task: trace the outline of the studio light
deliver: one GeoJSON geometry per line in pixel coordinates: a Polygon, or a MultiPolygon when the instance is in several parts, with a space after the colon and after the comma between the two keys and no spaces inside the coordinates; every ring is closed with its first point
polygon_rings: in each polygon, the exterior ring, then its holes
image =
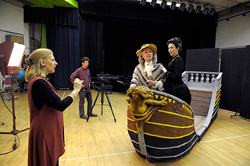
{"type": "Polygon", "coordinates": [[[162,0],[161,4],[160,5],[161,8],[164,9],[166,8],[167,4],[166,0],[162,0]]]}
{"type": "MultiPolygon", "coordinates": [[[[22,44],[17,43],[13,42],[4,42],[0,44],[0,70],[2,74],[4,77],[9,79],[10,80],[11,90],[12,108],[13,124],[13,130],[9,132],[2,132],[1,130],[0,134],[11,134],[16,135],[21,132],[28,130],[30,128],[28,128],[21,130],[17,130],[16,127],[16,122],[15,107],[14,84],[14,77],[13,75],[19,74],[19,68],[21,64],[23,56],[25,50],[25,46],[22,44]]],[[[14,151],[16,147],[14,149],[14,144],[13,147],[14,151]]],[[[5,80],[5,85],[6,83],[6,78],[5,80]]]]}
{"type": "Polygon", "coordinates": [[[199,14],[201,10],[201,6],[196,6],[195,12],[198,14],[199,14]]]}
{"type": "Polygon", "coordinates": [[[157,5],[156,4],[157,0],[152,0],[150,4],[153,8],[157,5]]]}
{"type": "Polygon", "coordinates": [[[208,7],[204,7],[203,14],[206,15],[208,14],[209,10],[209,8],[208,7]]]}
{"type": "Polygon", "coordinates": [[[191,4],[190,3],[187,9],[188,12],[191,13],[193,12],[194,8],[195,7],[191,4]]]}
{"type": "Polygon", "coordinates": [[[172,2],[171,6],[170,7],[171,10],[175,10],[176,6],[176,2],[172,2]]]}
{"type": "Polygon", "coordinates": [[[182,11],[184,11],[186,7],[186,4],[185,3],[181,3],[179,9],[182,11]]]}
{"type": "Polygon", "coordinates": [[[215,12],[216,12],[215,9],[216,8],[211,8],[210,11],[210,15],[213,16],[214,16],[215,12]]]}
{"type": "Polygon", "coordinates": [[[143,7],[144,6],[146,5],[146,0],[141,0],[140,3],[143,7]]]}
{"type": "Polygon", "coordinates": [[[3,76],[8,75],[12,75],[19,74],[19,68],[21,64],[23,56],[25,50],[25,46],[22,44],[17,43],[13,42],[4,42],[0,44],[0,70],[3,76]]]}

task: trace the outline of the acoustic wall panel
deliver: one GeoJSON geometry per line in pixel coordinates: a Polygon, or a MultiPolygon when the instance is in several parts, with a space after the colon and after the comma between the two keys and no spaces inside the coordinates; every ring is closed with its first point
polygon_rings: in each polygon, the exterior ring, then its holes
{"type": "Polygon", "coordinates": [[[208,49],[189,49],[187,50],[186,61],[186,66],[185,70],[188,71],[203,71],[214,72],[218,72],[219,70],[219,48],[212,48],[208,49]]]}
{"type": "Polygon", "coordinates": [[[241,101],[240,110],[240,114],[241,116],[249,119],[250,117],[250,46],[247,46],[246,49],[246,54],[244,62],[244,67],[241,68],[244,68],[243,74],[242,89],[241,101]]]}
{"type": "Polygon", "coordinates": [[[226,109],[228,110],[237,112],[240,108],[241,102],[242,95],[241,97],[242,89],[243,73],[244,69],[243,69],[246,50],[245,48],[236,48],[232,49],[223,49],[221,53],[221,72],[223,72],[222,78],[222,82],[221,99],[220,108],[226,109]]]}

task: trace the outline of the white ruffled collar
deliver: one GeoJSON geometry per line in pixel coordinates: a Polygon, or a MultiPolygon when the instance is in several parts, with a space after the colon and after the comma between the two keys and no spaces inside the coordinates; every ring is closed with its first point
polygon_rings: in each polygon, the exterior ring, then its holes
{"type": "Polygon", "coordinates": [[[144,65],[147,66],[152,66],[153,68],[153,62],[152,61],[148,63],[146,61],[144,65]]]}

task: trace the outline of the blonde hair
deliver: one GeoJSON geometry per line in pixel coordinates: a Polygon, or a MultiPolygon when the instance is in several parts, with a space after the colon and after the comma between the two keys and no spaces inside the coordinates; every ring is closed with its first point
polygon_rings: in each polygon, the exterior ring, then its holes
{"type": "Polygon", "coordinates": [[[40,61],[42,59],[46,59],[50,54],[54,54],[53,53],[50,49],[44,48],[40,48],[33,51],[28,58],[28,63],[27,68],[25,74],[25,79],[27,82],[36,76],[40,76],[41,77],[46,78],[46,74],[43,69],[43,65],[42,67],[40,61]]]}

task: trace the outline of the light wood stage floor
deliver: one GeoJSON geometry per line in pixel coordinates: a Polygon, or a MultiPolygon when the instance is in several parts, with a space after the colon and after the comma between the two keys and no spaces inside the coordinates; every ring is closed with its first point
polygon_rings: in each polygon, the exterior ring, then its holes
{"type": "MultiPolygon", "coordinates": [[[[164,163],[149,163],[139,156],[135,151],[127,132],[126,97],[124,93],[114,92],[112,94],[108,94],[117,122],[115,122],[106,98],[104,98],[103,115],[101,115],[101,95],[98,99],[93,111],[99,117],[91,117],[88,122],[79,118],[78,103],[78,96],[75,100],[64,112],[65,142],[66,143],[64,155],[59,158],[59,166],[177,166],[175,165],[184,166],[246,166],[250,165],[250,121],[238,116],[231,118],[229,117],[235,113],[231,111],[220,109],[217,118],[200,142],[196,144],[189,154],[183,158],[174,162],[164,163]]],[[[8,154],[0,155],[0,166],[27,166],[28,135],[29,131],[25,131],[18,134],[20,141],[16,150],[8,154]]],[[[21,130],[29,127],[29,112],[26,92],[14,94],[19,97],[15,102],[16,118],[17,130],[21,130]]],[[[2,101],[0,103],[0,120],[3,120],[5,124],[0,126],[0,132],[8,132],[12,131],[12,116],[5,107],[2,101]]],[[[0,134],[0,152],[1,154],[12,150],[15,137],[11,134],[0,134]]],[[[12,101],[4,100],[7,106],[12,110],[12,101]]],[[[59,92],[61,96],[66,95],[71,91],[64,90],[59,92]]],[[[96,97],[97,92],[93,90],[93,102],[96,97]]]]}

